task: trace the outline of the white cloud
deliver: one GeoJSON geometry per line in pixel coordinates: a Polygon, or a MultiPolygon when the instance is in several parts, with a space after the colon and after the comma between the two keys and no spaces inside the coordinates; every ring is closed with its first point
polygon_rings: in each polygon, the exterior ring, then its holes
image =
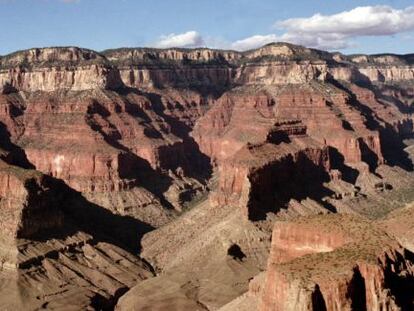
{"type": "Polygon", "coordinates": [[[280,41],[280,37],[274,34],[270,34],[268,35],[256,35],[243,39],[236,41],[231,44],[231,48],[237,50],[247,50],[256,48],[272,42],[280,41]]]}
{"type": "Polygon", "coordinates": [[[414,30],[414,6],[408,7],[404,9],[395,9],[389,6],[378,5],[374,6],[357,7],[351,10],[331,15],[323,15],[319,13],[307,18],[292,18],[276,22],[274,26],[283,31],[279,34],[272,33],[263,35],[259,34],[255,35],[232,42],[208,37],[203,38],[197,31],[190,31],[180,34],[172,34],[161,37],[156,46],[161,48],[172,47],[191,47],[206,46],[218,48],[241,50],[247,50],[257,48],[268,43],[281,41],[327,50],[338,50],[355,46],[354,39],[363,36],[387,36],[414,30]]]}
{"type": "Polygon", "coordinates": [[[354,45],[350,40],[346,40],[346,38],[340,35],[334,33],[319,35],[309,34],[301,33],[303,34],[291,32],[293,33],[288,32],[280,37],[280,41],[282,41],[302,45],[308,47],[318,48],[325,50],[335,50],[344,49],[350,47],[354,45]]]}
{"type": "Polygon", "coordinates": [[[279,36],[274,34],[262,35],[256,35],[240,40],[236,41],[231,44],[230,48],[237,50],[243,51],[257,48],[269,43],[276,42],[287,42],[302,45],[308,47],[316,47],[322,49],[341,49],[346,48],[352,45],[351,42],[346,41],[342,36],[338,36],[335,34],[328,34],[324,36],[315,36],[308,34],[285,33],[285,34],[279,36]]]}
{"type": "Polygon", "coordinates": [[[280,35],[273,34],[263,35],[255,35],[232,43],[232,48],[239,50],[244,50],[256,48],[270,42],[281,41],[317,48],[331,50],[335,50],[347,48],[354,45],[351,39],[362,36],[381,36],[392,35],[403,32],[414,30],[414,6],[408,7],[404,9],[395,9],[389,6],[368,6],[364,7],[358,7],[349,11],[345,11],[337,14],[327,15],[316,14],[307,18],[293,18],[277,22],[275,26],[286,31],[280,35]]]}
{"type": "Polygon", "coordinates": [[[388,6],[368,6],[364,7],[358,7],[349,11],[345,11],[334,15],[326,15],[316,14],[308,18],[293,18],[277,22],[276,25],[285,29],[290,33],[309,34],[323,35],[324,34],[332,34],[341,35],[345,37],[356,36],[373,36],[390,35],[414,29],[414,6],[399,10],[388,6]]]}
{"type": "Polygon", "coordinates": [[[202,37],[198,32],[194,31],[190,31],[180,34],[175,34],[173,33],[168,35],[162,36],[159,41],[155,43],[155,46],[159,48],[180,47],[199,47],[205,45],[204,39],[202,37]]]}

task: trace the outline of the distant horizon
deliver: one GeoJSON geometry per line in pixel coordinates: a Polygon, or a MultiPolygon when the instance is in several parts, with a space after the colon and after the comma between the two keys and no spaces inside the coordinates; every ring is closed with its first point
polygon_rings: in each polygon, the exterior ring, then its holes
{"type": "Polygon", "coordinates": [[[0,33],[0,55],[7,55],[16,51],[39,47],[77,46],[97,51],[126,47],[135,48],[193,48],[198,47],[213,49],[243,51],[253,49],[271,42],[286,42],[326,51],[337,51],[345,55],[358,54],[389,54],[404,55],[414,53],[414,5],[411,0],[351,0],[347,1],[299,0],[294,2],[287,0],[225,0],[193,1],[187,0],[0,0],[0,27],[5,30],[0,33]]]}
{"type": "Polygon", "coordinates": [[[308,47],[302,45],[279,41],[270,42],[258,47],[252,49],[246,50],[235,50],[223,48],[213,48],[205,46],[187,47],[165,47],[165,48],[146,46],[125,46],[103,49],[105,50],[97,50],[87,47],[73,45],[61,46],[46,46],[42,47],[36,46],[10,52],[6,54],[0,54],[0,58],[15,54],[16,53],[27,51],[35,49],[72,48],[77,48],[94,52],[101,54],[108,51],[113,51],[125,49],[137,50],[141,49],[156,50],[162,51],[163,50],[189,50],[187,51],[204,49],[207,50],[222,51],[239,53],[241,54],[260,49],[266,46],[274,44],[287,44],[291,45],[305,48],[320,51],[327,52],[331,54],[339,53],[346,56],[360,55],[373,56],[387,55],[404,56],[414,55],[414,51],[410,53],[394,53],[390,52],[374,53],[371,54],[367,53],[344,53],[340,51],[330,51],[316,48],[308,47]]]}

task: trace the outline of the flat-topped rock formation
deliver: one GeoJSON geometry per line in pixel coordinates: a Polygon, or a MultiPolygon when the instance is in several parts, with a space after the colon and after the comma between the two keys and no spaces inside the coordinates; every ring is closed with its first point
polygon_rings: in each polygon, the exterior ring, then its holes
{"type": "Polygon", "coordinates": [[[388,232],[397,238],[397,239],[401,244],[412,252],[414,251],[414,223],[413,218],[414,208],[412,204],[395,211],[386,216],[385,219],[380,222],[387,232],[388,232]]]}
{"type": "Polygon", "coordinates": [[[302,181],[314,179],[316,184],[318,180],[323,180],[324,176],[330,169],[328,150],[309,138],[292,139],[291,143],[282,143],[278,145],[271,144],[249,145],[243,148],[220,166],[219,173],[220,177],[217,192],[212,195],[211,200],[215,206],[234,205],[242,208],[247,218],[252,219],[260,218],[268,211],[276,210],[277,206],[295,194],[299,197],[311,196],[311,187],[303,186],[302,181]]]}
{"type": "Polygon", "coordinates": [[[78,90],[94,89],[101,88],[106,89],[119,88],[122,84],[119,73],[107,60],[107,59],[98,53],[93,51],[72,47],[67,48],[54,48],[32,49],[14,53],[0,58],[0,90],[8,92],[15,90],[31,92],[37,91],[78,90]]]}
{"type": "Polygon", "coordinates": [[[244,304],[250,304],[252,309],[263,310],[409,310],[414,298],[410,290],[413,286],[412,253],[403,247],[376,224],[351,215],[325,215],[299,218],[288,222],[276,222],[273,230],[272,243],[266,272],[258,276],[250,282],[249,292],[225,306],[220,310],[236,310],[244,304]]]}
{"type": "Polygon", "coordinates": [[[291,224],[280,225],[276,222],[272,243],[272,250],[269,258],[268,267],[259,310],[318,310],[322,309],[331,310],[350,310],[354,309],[379,310],[397,310],[408,308],[413,302],[413,296],[404,291],[409,282],[413,283],[412,259],[405,249],[375,226],[355,217],[330,215],[322,217],[305,218],[291,224]],[[321,240],[312,240],[314,228],[318,228],[318,234],[321,240]],[[283,252],[281,248],[287,248],[289,252],[283,252]]]}
{"type": "Polygon", "coordinates": [[[242,52],[206,49],[173,49],[129,48],[107,50],[101,54],[90,50],[73,47],[33,49],[17,52],[0,58],[0,84],[3,92],[9,92],[14,89],[25,91],[81,90],[101,88],[114,89],[121,88],[124,84],[129,87],[158,87],[203,88],[211,92],[227,89],[232,85],[247,84],[270,84],[305,83],[314,79],[324,81],[331,77],[355,82],[396,82],[413,80],[412,56],[384,55],[364,56],[349,56],[334,54],[284,43],[274,43],[252,51],[242,52]]]}

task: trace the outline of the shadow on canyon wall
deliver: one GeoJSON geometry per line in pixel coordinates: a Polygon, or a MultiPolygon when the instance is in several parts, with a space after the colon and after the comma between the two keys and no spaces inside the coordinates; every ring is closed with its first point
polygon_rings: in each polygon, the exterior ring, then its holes
{"type": "Polygon", "coordinates": [[[342,176],[342,179],[347,182],[352,184],[356,184],[355,183],[359,175],[359,171],[347,165],[346,165],[344,156],[337,149],[333,147],[329,147],[329,151],[330,161],[332,169],[336,169],[340,171],[342,176]]]}
{"type": "MultiPolygon", "coordinates": [[[[147,160],[139,157],[127,147],[120,143],[122,137],[115,125],[114,125],[107,119],[111,114],[105,107],[98,102],[94,101],[92,105],[88,109],[88,116],[87,123],[93,130],[101,134],[107,144],[117,149],[122,151],[119,161],[120,162],[119,173],[120,178],[133,181],[134,185],[142,187],[157,196],[161,203],[166,208],[173,209],[173,207],[169,201],[165,198],[164,194],[172,184],[172,178],[165,174],[152,168],[147,160]],[[102,125],[94,121],[94,115],[98,115],[107,121],[112,130],[109,133],[103,130],[102,125]]],[[[138,116],[143,117],[141,112],[138,116]]]]}
{"type": "MultiPolygon", "coordinates": [[[[329,82],[339,89],[343,90],[350,95],[351,100],[350,104],[358,110],[363,115],[366,120],[365,124],[370,130],[379,132],[381,144],[381,151],[387,164],[391,166],[397,166],[408,171],[413,171],[414,167],[412,162],[409,157],[408,153],[404,149],[408,146],[404,143],[404,139],[412,138],[414,134],[412,130],[413,126],[412,121],[407,121],[407,124],[397,125],[394,126],[388,123],[377,115],[371,108],[361,103],[353,92],[344,84],[336,80],[330,80],[329,82]]],[[[375,158],[372,151],[370,152],[369,147],[365,144],[362,149],[363,160],[368,162],[367,163],[373,173],[376,169],[375,158]]],[[[369,82],[358,83],[358,86],[365,88],[373,88],[372,84],[369,82]]]]}
{"type": "Polygon", "coordinates": [[[107,242],[115,245],[135,255],[139,253],[141,249],[140,241],[144,234],[154,229],[152,226],[129,216],[125,216],[112,213],[111,211],[89,201],[78,192],[72,189],[61,180],[46,175],[45,178],[49,189],[53,189],[53,195],[57,194],[59,197],[59,201],[55,207],[63,212],[64,216],[64,220],[62,228],[58,228],[47,230],[43,230],[30,237],[33,240],[45,242],[51,238],[63,239],[80,231],[90,234],[96,242],[107,242]]]}
{"type": "Polygon", "coordinates": [[[328,210],[332,212],[336,211],[335,207],[321,199],[334,193],[323,185],[323,183],[329,181],[329,177],[324,167],[317,165],[304,155],[300,154],[295,161],[291,155],[287,157],[282,161],[268,165],[254,172],[248,177],[251,182],[251,191],[248,203],[248,209],[249,219],[254,220],[265,220],[267,212],[277,212],[282,207],[286,206],[292,198],[299,201],[309,198],[314,200],[328,210]]]}
{"type": "MultiPolygon", "coordinates": [[[[32,206],[45,207],[46,212],[54,209],[63,212],[64,218],[62,227],[51,229],[41,230],[29,238],[44,242],[52,238],[63,239],[79,231],[92,235],[97,242],[101,241],[111,243],[133,254],[138,254],[141,248],[140,242],[143,235],[148,232],[154,229],[152,226],[129,216],[118,215],[111,212],[111,211],[89,201],[78,192],[68,186],[64,181],[48,175],[43,176],[45,188],[42,195],[37,194],[33,198],[29,195],[29,200],[38,200],[43,202],[30,202],[32,206]],[[53,203],[53,207],[43,205],[53,203]]],[[[0,124],[0,147],[10,152],[3,160],[9,164],[18,166],[27,169],[34,169],[34,166],[28,161],[23,150],[10,141],[10,135],[3,124],[0,124]]],[[[23,214],[22,222],[23,226],[31,224],[31,217],[35,216],[30,211],[23,214]]],[[[30,183],[25,186],[30,188],[30,183]]]]}
{"type": "MultiPolygon", "coordinates": [[[[192,128],[176,117],[167,114],[160,95],[152,93],[143,93],[146,97],[150,99],[154,110],[157,114],[171,126],[171,132],[182,140],[183,148],[179,159],[170,163],[170,168],[174,169],[181,164],[185,175],[189,177],[194,178],[203,183],[204,183],[212,176],[212,165],[209,157],[200,151],[198,144],[195,141],[190,135],[192,128]]],[[[131,92],[136,92],[140,93],[136,90],[132,88],[131,92]]],[[[179,103],[175,103],[176,105],[180,105],[179,103]]]]}
{"type": "Polygon", "coordinates": [[[0,122],[0,148],[7,152],[3,157],[0,156],[6,162],[13,165],[19,166],[26,169],[34,169],[34,166],[28,161],[24,150],[11,142],[11,136],[4,123],[0,122]]]}
{"type": "MultiPolygon", "coordinates": [[[[394,268],[395,265],[393,260],[387,256],[386,260],[387,262],[386,266],[384,283],[387,284],[391,294],[395,297],[396,304],[400,307],[402,311],[411,311],[413,307],[413,302],[412,293],[414,293],[414,278],[412,274],[399,273],[395,273],[394,268]]],[[[404,251],[404,257],[409,261],[414,262],[414,253],[406,249],[404,251]]],[[[400,253],[396,252],[397,259],[396,262],[407,262],[400,253]]],[[[399,267],[396,269],[401,269],[402,272],[408,267],[399,267]]]]}
{"type": "Polygon", "coordinates": [[[379,100],[391,103],[396,106],[401,113],[406,114],[410,114],[414,113],[414,89],[405,88],[401,88],[395,85],[383,85],[379,86],[374,84],[373,88],[375,95],[379,100]],[[400,97],[410,98],[412,102],[407,104],[402,101],[400,97]],[[395,96],[388,95],[392,92],[395,96]]]}

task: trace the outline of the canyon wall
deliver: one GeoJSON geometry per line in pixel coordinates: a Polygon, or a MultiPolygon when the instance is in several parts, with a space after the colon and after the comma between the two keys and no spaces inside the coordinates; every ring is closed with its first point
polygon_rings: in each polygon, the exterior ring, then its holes
{"type": "Polygon", "coordinates": [[[0,202],[2,241],[13,244],[15,239],[22,238],[28,239],[39,233],[43,230],[60,228],[63,224],[63,213],[59,205],[61,204],[59,190],[52,185],[54,183],[46,176],[33,170],[26,170],[22,168],[10,165],[0,160],[0,202]]]}
{"type": "Polygon", "coordinates": [[[295,139],[289,144],[284,143],[277,145],[272,144],[250,145],[241,149],[231,158],[225,161],[219,168],[219,182],[217,192],[212,194],[211,201],[216,206],[233,205],[243,209],[247,219],[257,219],[262,217],[269,211],[277,211],[277,206],[287,201],[292,197],[311,196],[312,190],[303,185],[302,181],[310,178],[323,180],[324,176],[329,170],[329,157],[327,149],[308,138],[295,139]],[[301,145],[307,146],[302,149],[301,145]]]}
{"type": "Polygon", "coordinates": [[[412,286],[413,276],[411,257],[399,244],[374,225],[353,216],[345,216],[332,215],[321,217],[305,218],[289,223],[276,223],[273,233],[272,246],[262,293],[259,310],[399,310],[409,308],[410,294],[404,291],[404,286],[412,286]],[[405,273],[404,278],[399,273],[405,273]]]}
{"type": "MultiPolygon", "coordinates": [[[[403,183],[412,168],[406,143],[413,136],[414,63],[411,55],[345,55],[320,51],[283,43],[274,43],[252,51],[241,52],[204,49],[165,49],[131,48],[97,52],[76,47],[32,49],[0,57],[0,164],[1,264],[19,274],[29,303],[57,305],[76,296],[81,307],[113,308],[119,297],[142,280],[156,272],[137,256],[140,250],[172,273],[147,282],[155,288],[166,279],[173,280],[180,297],[192,306],[206,305],[216,309],[247,290],[248,280],[264,268],[273,220],[279,220],[274,227],[270,255],[266,271],[252,280],[249,292],[261,310],[396,310],[409,308],[412,298],[401,290],[406,284],[411,289],[413,279],[411,245],[397,225],[407,214],[377,224],[354,216],[330,215],[339,212],[365,213],[357,208],[362,200],[378,199],[403,183]],[[172,270],[184,262],[191,262],[197,281],[187,272],[172,270]],[[156,229],[155,233],[141,242],[142,236],[156,229]],[[47,283],[47,295],[38,292],[47,283]],[[341,198],[352,197],[348,204],[341,198]]],[[[174,292],[163,286],[161,296],[176,299],[174,292]]],[[[1,269],[0,279],[11,280],[1,269]]],[[[15,301],[17,288],[9,298],[15,301]]],[[[410,223],[402,227],[410,232],[410,223]]]]}
{"type": "MultiPolygon", "coordinates": [[[[138,213],[133,201],[139,202],[138,206],[150,206],[154,212],[166,203],[179,210],[183,197],[202,191],[213,168],[218,172],[219,184],[212,201],[219,205],[237,203],[244,187],[253,188],[260,178],[248,177],[259,175],[258,168],[244,162],[242,154],[253,145],[276,145],[274,159],[279,152],[283,154],[278,161],[288,166],[304,157],[317,167],[321,166],[327,175],[331,169],[343,170],[346,166],[361,171],[361,162],[367,163],[370,173],[383,163],[397,161],[399,156],[386,151],[400,137],[412,135],[412,122],[410,118],[409,88],[403,93],[401,83],[409,83],[412,63],[408,56],[344,56],[282,43],[268,45],[256,50],[241,52],[204,49],[126,49],[110,50],[100,53],[75,47],[34,49],[14,53],[0,58],[0,83],[4,94],[1,98],[1,120],[14,143],[24,150],[27,159],[36,169],[60,179],[95,202],[122,213],[131,209],[138,213]],[[373,69],[383,72],[384,79],[379,79],[369,72],[373,69]],[[119,197],[128,202],[119,209],[119,197]],[[364,87],[361,83],[371,83],[373,88],[364,87]]],[[[258,154],[266,147],[255,147],[258,154]]]]}
{"type": "Polygon", "coordinates": [[[386,82],[395,83],[414,80],[412,61],[409,57],[391,55],[377,56],[347,56],[340,54],[331,54],[321,51],[281,43],[268,45],[252,51],[242,52],[205,49],[169,49],[131,48],[108,50],[101,54],[90,50],[73,47],[59,48],[31,49],[14,53],[0,58],[0,84],[4,90],[12,88],[29,91],[78,90],[101,88],[117,89],[122,86],[122,82],[129,87],[179,87],[210,88],[210,91],[227,89],[233,85],[260,84],[277,84],[304,83],[314,80],[326,81],[330,77],[351,82],[386,82]]]}
{"type": "Polygon", "coordinates": [[[48,48],[44,49],[33,49],[15,53],[7,56],[0,59],[0,89],[13,89],[30,92],[38,91],[75,90],[81,90],[103,88],[119,88],[122,84],[118,72],[104,57],[93,51],[76,48],[48,48]]]}

